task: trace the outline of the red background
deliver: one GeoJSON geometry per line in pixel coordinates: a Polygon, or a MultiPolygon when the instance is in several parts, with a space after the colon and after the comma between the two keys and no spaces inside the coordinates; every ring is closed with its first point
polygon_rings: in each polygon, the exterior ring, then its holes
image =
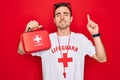
{"type": "MultiPolygon", "coordinates": [[[[63,1],[61,0],[1,0],[0,3],[0,54],[0,80],[42,80],[42,76],[41,59],[37,57],[33,57],[30,55],[26,55],[22,56],[17,53],[18,44],[20,36],[21,33],[24,32],[26,25],[29,21],[34,19],[38,21],[39,21],[39,23],[43,25],[44,29],[48,30],[49,33],[56,31],[56,28],[54,23],[53,22],[53,7],[52,5],[56,2],[63,1]]],[[[100,28],[101,37],[103,41],[104,45],[106,49],[108,59],[106,63],[99,63],[96,61],[92,59],[87,56],[86,58],[85,67],[85,80],[120,80],[120,60],[119,56],[120,56],[119,50],[120,42],[119,34],[120,20],[120,4],[119,0],[63,0],[66,1],[71,2],[73,11],[73,14],[74,18],[71,26],[71,30],[76,32],[80,32],[84,34],[90,39],[92,40],[91,36],[90,35],[86,28],[87,20],[87,13],[89,13],[92,20],[99,24],[100,28]]]]}

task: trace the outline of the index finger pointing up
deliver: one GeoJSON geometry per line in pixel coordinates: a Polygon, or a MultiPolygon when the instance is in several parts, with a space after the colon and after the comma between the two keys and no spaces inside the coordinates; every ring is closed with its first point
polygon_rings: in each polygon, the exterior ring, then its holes
{"type": "Polygon", "coordinates": [[[90,18],[89,14],[87,14],[87,19],[89,23],[91,21],[90,18]]]}

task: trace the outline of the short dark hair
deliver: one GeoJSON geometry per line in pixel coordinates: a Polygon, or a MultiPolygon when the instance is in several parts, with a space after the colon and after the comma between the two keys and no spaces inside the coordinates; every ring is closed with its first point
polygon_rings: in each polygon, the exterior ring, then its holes
{"type": "Polygon", "coordinates": [[[59,3],[53,5],[54,11],[53,9],[54,13],[54,18],[55,16],[55,10],[60,7],[64,6],[68,8],[70,12],[70,16],[72,16],[72,13],[71,4],[66,2],[63,2],[59,3]]]}

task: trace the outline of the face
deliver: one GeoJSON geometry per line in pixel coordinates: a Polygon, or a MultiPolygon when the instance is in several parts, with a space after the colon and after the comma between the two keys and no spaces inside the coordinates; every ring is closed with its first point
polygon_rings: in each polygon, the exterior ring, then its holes
{"type": "Polygon", "coordinates": [[[64,29],[69,28],[70,25],[72,21],[72,17],[70,16],[70,12],[68,8],[64,6],[60,7],[55,10],[55,16],[54,21],[56,25],[59,29],[64,29]]]}

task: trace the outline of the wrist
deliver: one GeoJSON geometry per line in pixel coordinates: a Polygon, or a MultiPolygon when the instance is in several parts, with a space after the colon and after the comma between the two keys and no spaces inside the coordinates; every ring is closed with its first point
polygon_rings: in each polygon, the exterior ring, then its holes
{"type": "Polygon", "coordinates": [[[100,33],[96,33],[98,34],[92,34],[92,36],[93,38],[98,37],[100,37],[100,33]]]}

